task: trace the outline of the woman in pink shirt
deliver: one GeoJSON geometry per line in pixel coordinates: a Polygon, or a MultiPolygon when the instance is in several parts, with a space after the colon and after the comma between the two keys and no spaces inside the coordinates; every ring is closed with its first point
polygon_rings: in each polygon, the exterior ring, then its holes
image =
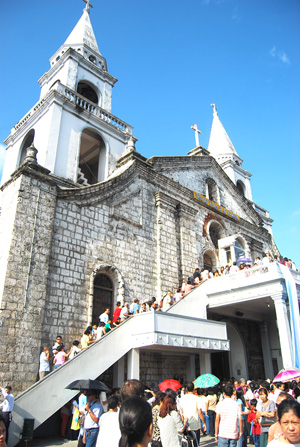
{"type": "Polygon", "coordinates": [[[66,357],[67,359],[69,355],[68,353],[67,355],[61,345],[56,348],[56,352],[57,351],[54,357],[54,361],[55,365],[54,364],[54,369],[56,369],[60,366],[64,364],[66,360],[66,357]]]}

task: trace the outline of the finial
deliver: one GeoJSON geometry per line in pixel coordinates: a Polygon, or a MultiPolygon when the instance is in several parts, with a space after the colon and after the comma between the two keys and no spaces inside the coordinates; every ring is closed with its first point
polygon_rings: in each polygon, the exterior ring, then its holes
{"type": "Polygon", "coordinates": [[[214,114],[218,112],[216,112],[217,110],[217,108],[215,104],[211,104],[211,105],[213,108],[213,112],[214,114]]]}
{"type": "Polygon", "coordinates": [[[33,142],[26,150],[26,155],[23,163],[35,164],[35,165],[37,164],[37,160],[36,155],[38,151],[34,146],[33,142]]]}
{"type": "Polygon", "coordinates": [[[128,141],[127,144],[126,152],[131,152],[136,150],[135,147],[135,142],[132,136],[131,136],[128,141]]]}
{"type": "Polygon", "coordinates": [[[84,11],[86,10],[89,14],[90,10],[90,7],[94,8],[93,7],[93,6],[90,2],[89,0],[83,0],[86,4],[86,6],[84,10],[84,11]]]}
{"type": "Polygon", "coordinates": [[[198,129],[197,124],[194,124],[194,126],[191,126],[191,130],[192,128],[195,132],[195,135],[196,147],[200,146],[199,145],[199,134],[201,134],[201,131],[198,129]]]}

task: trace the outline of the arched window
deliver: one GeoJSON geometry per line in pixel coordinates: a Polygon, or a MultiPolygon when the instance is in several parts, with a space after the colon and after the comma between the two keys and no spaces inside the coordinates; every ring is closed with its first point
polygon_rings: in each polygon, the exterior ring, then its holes
{"type": "Polygon", "coordinates": [[[94,281],[93,307],[92,322],[97,323],[100,315],[104,312],[106,308],[110,308],[110,317],[113,313],[113,286],[112,282],[108,276],[104,274],[100,273],[95,276],[94,281]]]}
{"type": "Polygon", "coordinates": [[[81,139],[77,183],[78,183],[84,186],[95,184],[105,179],[106,159],[106,150],[104,141],[98,133],[89,129],[87,129],[82,132],[81,139]]]}
{"type": "Polygon", "coordinates": [[[34,139],[35,131],[34,129],[31,129],[27,134],[24,139],[20,149],[20,155],[19,162],[18,166],[21,166],[23,163],[26,156],[27,150],[28,147],[32,144],[34,139]]]}
{"type": "Polygon", "coordinates": [[[77,92],[82,96],[84,97],[90,101],[98,105],[98,96],[95,90],[87,83],[83,81],[80,81],[78,84],[77,88],[77,92]]]}
{"type": "Polygon", "coordinates": [[[218,243],[218,241],[224,237],[225,237],[225,233],[223,228],[218,222],[214,221],[212,221],[209,227],[209,235],[212,242],[216,249],[218,249],[219,248],[218,243]]]}
{"type": "Polygon", "coordinates": [[[206,182],[206,197],[211,200],[217,203],[221,202],[220,201],[219,199],[219,195],[218,188],[216,182],[212,179],[208,178],[206,182]]]}
{"type": "Polygon", "coordinates": [[[211,256],[209,254],[205,253],[203,259],[203,267],[208,270],[212,270],[213,268],[213,262],[211,256]]]}
{"type": "Polygon", "coordinates": [[[237,183],[237,185],[236,185],[239,191],[245,196],[245,187],[244,183],[240,180],[238,180],[237,183]]]}

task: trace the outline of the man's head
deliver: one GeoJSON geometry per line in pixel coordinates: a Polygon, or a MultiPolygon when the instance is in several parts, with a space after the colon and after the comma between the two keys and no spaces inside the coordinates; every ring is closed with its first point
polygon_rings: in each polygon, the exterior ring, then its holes
{"type": "Polygon", "coordinates": [[[233,386],[230,384],[226,384],[223,391],[225,396],[230,397],[232,396],[233,392],[233,386]]]}
{"type": "Polygon", "coordinates": [[[194,384],[192,382],[188,382],[186,386],[187,391],[189,392],[193,392],[194,390],[194,384]]]}
{"type": "Polygon", "coordinates": [[[110,313],[110,309],[108,308],[106,308],[105,313],[108,315],[110,313]]]}
{"type": "Polygon", "coordinates": [[[62,342],[62,337],[59,335],[57,335],[56,339],[56,343],[60,345],[62,342]]]}
{"type": "Polygon", "coordinates": [[[243,378],[241,378],[239,382],[239,384],[241,387],[245,387],[246,385],[246,380],[243,378]]]}
{"type": "Polygon", "coordinates": [[[12,387],[10,385],[6,385],[5,390],[7,394],[10,394],[12,390],[12,387]]]}
{"type": "Polygon", "coordinates": [[[121,401],[124,402],[127,398],[131,397],[136,396],[142,397],[144,394],[145,387],[143,383],[139,380],[135,379],[131,379],[124,382],[121,388],[120,395],[121,393],[121,401]]]}
{"type": "Polygon", "coordinates": [[[43,352],[48,353],[49,351],[48,347],[46,346],[43,347],[43,352]]]}

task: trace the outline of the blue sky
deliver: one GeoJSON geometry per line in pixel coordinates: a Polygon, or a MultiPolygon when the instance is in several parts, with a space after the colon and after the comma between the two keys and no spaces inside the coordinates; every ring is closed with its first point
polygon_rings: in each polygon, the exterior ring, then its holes
{"type": "MultiPolygon", "coordinates": [[[[212,118],[211,102],[217,104],[219,116],[239,156],[244,160],[243,168],[252,173],[251,185],[254,201],[270,211],[270,216],[274,219],[273,230],[274,238],[282,255],[291,258],[300,267],[300,218],[299,179],[300,157],[300,0],[115,0],[111,2],[94,0],[90,16],[100,51],[107,60],[109,72],[119,80],[113,91],[113,113],[134,127],[134,134],[139,140],[136,145],[137,150],[145,157],[186,155],[195,145],[194,133],[189,127],[196,123],[201,131],[200,144],[207,148],[212,118]]],[[[37,80],[50,68],[49,59],[65,40],[81,16],[85,3],[80,0],[22,1],[16,0],[12,3],[4,2],[1,8],[3,18],[0,33],[1,42],[2,82],[0,121],[0,142],[8,136],[12,127],[39,100],[39,87],[37,80]]],[[[0,165],[2,157],[3,148],[0,152],[0,165]]]]}

